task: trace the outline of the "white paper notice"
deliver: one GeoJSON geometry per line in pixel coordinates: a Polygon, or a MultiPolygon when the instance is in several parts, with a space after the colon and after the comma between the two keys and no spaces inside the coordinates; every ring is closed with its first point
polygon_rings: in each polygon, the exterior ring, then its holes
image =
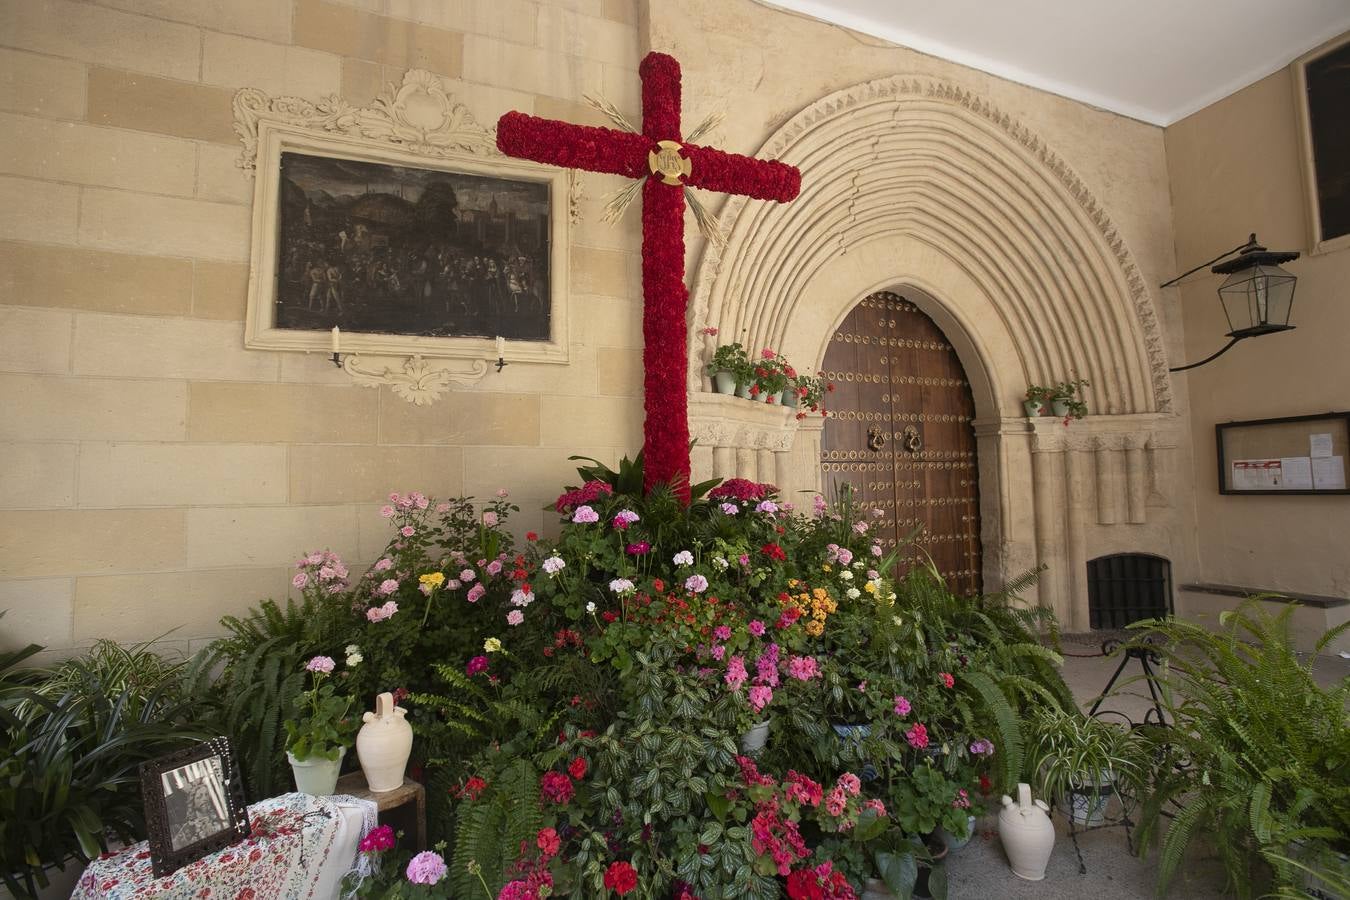
{"type": "Polygon", "coordinates": [[[1312,459],[1312,475],[1314,488],[1321,490],[1346,490],[1346,475],[1343,456],[1329,456],[1312,459]]]}
{"type": "Polygon", "coordinates": [[[1313,489],[1312,460],[1308,457],[1281,458],[1282,476],[1278,488],[1285,490],[1309,490],[1313,489]]]}
{"type": "Polygon", "coordinates": [[[1282,468],[1280,459],[1254,459],[1250,460],[1234,460],[1231,465],[1233,490],[1276,490],[1280,488],[1282,468]]]}
{"type": "Polygon", "coordinates": [[[1332,433],[1316,433],[1310,435],[1310,456],[1316,458],[1323,458],[1332,456],[1333,446],[1332,433]]]}

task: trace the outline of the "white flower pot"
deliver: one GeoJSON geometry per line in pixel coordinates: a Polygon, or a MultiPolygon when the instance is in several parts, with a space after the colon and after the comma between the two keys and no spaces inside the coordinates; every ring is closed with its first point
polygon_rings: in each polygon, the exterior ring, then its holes
{"type": "Polygon", "coordinates": [[[1054,826],[1048,814],[1048,806],[1042,801],[1032,801],[1030,785],[1019,782],[1017,803],[1005,795],[1002,799],[1003,808],[999,815],[999,834],[1013,871],[1018,877],[1032,881],[1042,880],[1055,842],[1054,826]]]}
{"type": "Polygon", "coordinates": [[[968,816],[966,835],[960,839],[948,832],[945,828],[939,829],[938,835],[950,852],[956,852],[966,847],[973,838],[976,824],[976,816],[968,816]]]}
{"type": "Polygon", "coordinates": [[[1052,400],[1051,405],[1051,410],[1053,415],[1058,418],[1063,418],[1069,414],[1070,408],[1067,401],[1059,400],[1052,400]]]}
{"type": "Polygon", "coordinates": [[[720,370],[715,373],[713,380],[716,392],[722,394],[731,394],[735,393],[737,387],[735,374],[726,370],[720,370]]]}
{"type": "Polygon", "coordinates": [[[735,395],[740,398],[750,400],[755,399],[750,391],[751,384],[744,384],[738,385],[735,391],[735,395]]]}
{"type": "Polygon", "coordinates": [[[1026,415],[1033,418],[1040,416],[1045,405],[1040,400],[1025,400],[1023,404],[1026,415]]]}
{"type": "Polygon", "coordinates": [[[317,756],[312,756],[304,760],[297,760],[288,750],[286,754],[292,768],[297,790],[304,793],[316,796],[328,796],[334,794],[339,772],[346,748],[341,746],[336,759],[330,760],[317,756]]]}
{"type": "Polygon", "coordinates": [[[363,716],[364,724],[356,739],[358,758],[369,788],[373,792],[392,791],[402,786],[413,740],[412,728],[405,718],[406,710],[395,705],[392,693],[378,694],[375,712],[366,712],[363,716]]]}
{"type": "Polygon", "coordinates": [[[1114,790],[1114,776],[1109,773],[1103,773],[1095,784],[1070,786],[1066,805],[1071,819],[1076,825],[1093,826],[1104,824],[1107,804],[1114,790]]]}
{"type": "Polygon", "coordinates": [[[759,752],[765,747],[769,733],[769,721],[766,720],[755,725],[740,737],[740,747],[743,753],[750,754],[759,752]]]}

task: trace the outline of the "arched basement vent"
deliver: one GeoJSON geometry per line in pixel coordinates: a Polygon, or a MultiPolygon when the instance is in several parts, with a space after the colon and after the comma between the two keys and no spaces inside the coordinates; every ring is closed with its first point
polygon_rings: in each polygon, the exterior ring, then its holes
{"type": "Polygon", "coordinates": [[[1138,621],[1170,614],[1172,607],[1172,596],[1169,560],[1148,554],[1117,554],[1098,558],[1087,562],[1090,625],[1092,629],[1119,629],[1138,621]]]}

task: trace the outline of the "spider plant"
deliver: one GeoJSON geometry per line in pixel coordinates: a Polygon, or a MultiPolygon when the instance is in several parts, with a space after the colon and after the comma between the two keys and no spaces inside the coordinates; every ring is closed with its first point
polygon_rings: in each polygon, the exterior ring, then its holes
{"type": "Polygon", "coordinates": [[[47,872],[73,861],[85,862],[107,848],[110,836],[131,843],[145,836],[139,772],[140,764],[210,735],[186,725],[192,708],[175,696],[176,684],[172,679],[151,686],[120,683],[105,670],[82,659],[68,660],[52,670],[20,671],[17,665],[39,649],[34,646],[0,656],[0,835],[0,881],[17,897],[26,899],[48,884],[47,872]]]}
{"type": "Polygon", "coordinates": [[[1057,803],[1066,798],[1069,814],[1075,823],[1093,825],[1100,823],[1106,798],[1113,792],[1132,792],[1142,784],[1145,767],[1142,743],[1132,732],[1107,721],[1086,716],[1076,710],[1045,707],[1034,712],[1031,718],[1028,768],[1044,796],[1057,803]]]}

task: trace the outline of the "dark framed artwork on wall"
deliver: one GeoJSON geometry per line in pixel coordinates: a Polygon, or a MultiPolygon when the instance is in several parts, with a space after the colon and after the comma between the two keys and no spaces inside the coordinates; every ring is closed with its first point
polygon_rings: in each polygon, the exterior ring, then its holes
{"type": "Polygon", "coordinates": [[[1310,252],[1317,253],[1350,247],[1350,112],[1350,35],[1344,35],[1303,56],[1292,64],[1299,121],[1303,172],[1310,233],[1310,252]]]}
{"type": "Polygon", "coordinates": [[[147,829],[154,875],[163,877],[200,858],[248,837],[251,831],[242,783],[229,738],[220,737],[142,764],[140,771],[147,829]]]}

